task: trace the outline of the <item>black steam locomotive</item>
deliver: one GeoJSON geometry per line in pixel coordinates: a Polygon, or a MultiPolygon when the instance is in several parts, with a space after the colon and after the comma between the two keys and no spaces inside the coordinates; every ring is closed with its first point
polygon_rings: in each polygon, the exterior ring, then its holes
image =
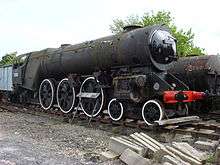
{"type": "Polygon", "coordinates": [[[200,109],[209,112],[207,111],[214,110],[219,110],[220,108],[220,104],[219,106],[220,100],[220,56],[218,55],[205,55],[203,56],[197,56],[181,58],[174,65],[168,72],[172,74],[189,86],[190,89],[193,90],[204,92],[206,92],[207,96],[205,100],[201,102],[196,102],[196,106],[195,107],[196,109],[200,109]]]}
{"type": "Polygon", "coordinates": [[[48,110],[56,103],[63,113],[69,113],[77,108],[81,110],[89,117],[96,117],[106,108],[109,115],[112,120],[117,121],[127,117],[135,119],[142,119],[150,126],[155,120],[161,120],[165,117],[171,117],[179,115],[188,115],[188,109],[187,103],[203,98],[205,93],[201,92],[189,91],[187,86],[181,81],[166,71],[172,67],[173,63],[177,58],[176,53],[176,40],[165,26],[151,26],[142,28],[137,26],[127,26],[122,33],[75,45],[61,45],[61,47],[56,49],[47,49],[40,51],[28,53],[20,56],[18,62],[12,66],[12,79],[9,97],[11,101],[27,102],[38,100],[43,109],[48,110]]]}

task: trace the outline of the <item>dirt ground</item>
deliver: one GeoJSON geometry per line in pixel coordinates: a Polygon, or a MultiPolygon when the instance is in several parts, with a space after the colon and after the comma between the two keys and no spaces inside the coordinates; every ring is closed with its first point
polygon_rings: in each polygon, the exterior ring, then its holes
{"type": "MultiPolygon", "coordinates": [[[[88,126],[88,121],[75,120],[74,124],[70,124],[63,121],[63,117],[55,116],[39,112],[35,114],[24,113],[19,111],[10,112],[0,109],[0,165],[54,165],[52,164],[61,165],[92,165],[96,164],[107,165],[124,165],[120,160],[118,160],[103,162],[100,159],[101,152],[108,150],[108,146],[110,137],[113,136],[128,135],[134,132],[141,131],[139,130],[125,127],[96,123],[92,123],[92,125],[88,126]]],[[[148,131],[147,134],[161,142],[169,144],[173,141],[183,141],[193,145],[196,139],[188,135],[177,134],[175,135],[170,133],[154,132],[148,131]]]]}
{"type": "Polygon", "coordinates": [[[52,119],[49,115],[40,116],[42,115],[34,115],[17,112],[15,113],[0,111],[0,165],[31,165],[44,164],[42,165],[51,164],[49,165],[56,164],[62,165],[73,164],[77,164],[75,165],[84,164],[90,165],[97,164],[114,164],[118,165],[122,164],[119,160],[115,161],[107,162],[101,162],[99,159],[100,153],[107,150],[108,143],[109,138],[114,135],[112,132],[112,130],[108,131],[103,130],[96,127],[88,127],[86,123],[78,123],[71,125],[53,117],[52,119]]]}

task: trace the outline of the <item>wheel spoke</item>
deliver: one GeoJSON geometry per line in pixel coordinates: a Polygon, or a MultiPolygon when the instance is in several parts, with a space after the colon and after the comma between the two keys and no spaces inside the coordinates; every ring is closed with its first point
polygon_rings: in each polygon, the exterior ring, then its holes
{"type": "Polygon", "coordinates": [[[148,125],[152,125],[154,122],[155,121],[161,120],[163,116],[163,109],[158,101],[154,100],[150,100],[148,101],[144,104],[144,105],[142,109],[142,116],[144,120],[148,125]]]}
{"type": "Polygon", "coordinates": [[[41,105],[44,109],[48,109],[52,106],[54,94],[53,91],[54,93],[54,87],[52,81],[48,79],[44,79],[46,80],[43,80],[40,86],[39,91],[39,101],[41,105]]]}
{"type": "Polygon", "coordinates": [[[93,115],[93,117],[97,116],[100,112],[102,108],[104,99],[104,97],[102,89],[99,85],[97,81],[96,81],[94,77],[89,77],[83,82],[81,87],[80,89],[80,93],[100,93],[100,94],[97,99],[91,98],[81,98],[80,103],[83,110],[86,115],[90,117],[93,115]],[[93,112],[94,109],[94,114],[93,112]]]}
{"type": "Polygon", "coordinates": [[[57,95],[57,99],[58,105],[60,109],[63,113],[69,113],[72,109],[73,111],[73,109],[75,102],[75,91],[74,87],[72,88],[69,83],[68,80],[69,79],[64,78],[66,79],[61,80],[59,84],[58,83],[57,95]]]}
{"type": "Polygon", "coordinates": [[[122,117],[124,112],[123,113],[123,108],[122,104],[115,99],[113,99],[109,102],[108,107],[108,113],[111,119],[115,121],[119,121],[122,117]]]}

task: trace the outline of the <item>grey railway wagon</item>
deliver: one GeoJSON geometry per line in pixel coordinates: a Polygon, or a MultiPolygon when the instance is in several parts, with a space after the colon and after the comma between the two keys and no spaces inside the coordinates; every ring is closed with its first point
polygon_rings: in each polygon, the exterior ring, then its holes
{"type": "Polygon", "coordinates": [[[7,91],[11,91],[13,90],[13,86],[12,77],[13,66],[9,65],[11,66],[6,66],[0,67],[0,90],[7,91]]]}

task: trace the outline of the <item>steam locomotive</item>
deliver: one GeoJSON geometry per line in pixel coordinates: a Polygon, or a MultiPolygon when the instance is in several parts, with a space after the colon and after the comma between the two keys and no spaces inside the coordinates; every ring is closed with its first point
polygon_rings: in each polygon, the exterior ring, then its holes
{"type": "Polygon", "coordinates": [[[55,103],[63,113],[69,113],[79,109],[89,117],[95,117],[101,114],[103,110],[107,110],[111,120],[118,121],[126,118],[143,119],[149,126],[156,121],[175,116],[184,116],[188,114],[188,108],[187,103],[205,98],[205,92],[189,91],[188,86],[186,85],[172,74],[166,71],[172,67],[177,58],[176,51],[176,39],[172,36],[167,28],[160,25],[146,27],[132,26],[125,27],[123,32],[119,34],[90,41],[75,45],[64,44],[59,48],[50,48],[39,51],[29,53],[19,56],[17,62],[11,66],[2,67],[0,71],[8,73],[1,76],[4,80],[0,80],[1,85],[0,89],[6,93],[11,101],[26,103],[38,100],[43,109],[50,109],[55,103]],[[7,83],[4,79],[7,74],[7,83]]]}
{"type": "Polygon", "coordinates": [[[219,101],[220,103],[220,56],[218,55],[205,55],[201,56],[197,56],[180,58],[173,66],[174,67],[170,68],[168,72],[174,75],[179,79],[189,86],[190,89],[193,90],[205,92],[207,96],[205,100],[197,102],[195,107],[196,109],[200,109],[209,112],[207,111],[214,110],[219,110],[220,108],[219,101]]]}

